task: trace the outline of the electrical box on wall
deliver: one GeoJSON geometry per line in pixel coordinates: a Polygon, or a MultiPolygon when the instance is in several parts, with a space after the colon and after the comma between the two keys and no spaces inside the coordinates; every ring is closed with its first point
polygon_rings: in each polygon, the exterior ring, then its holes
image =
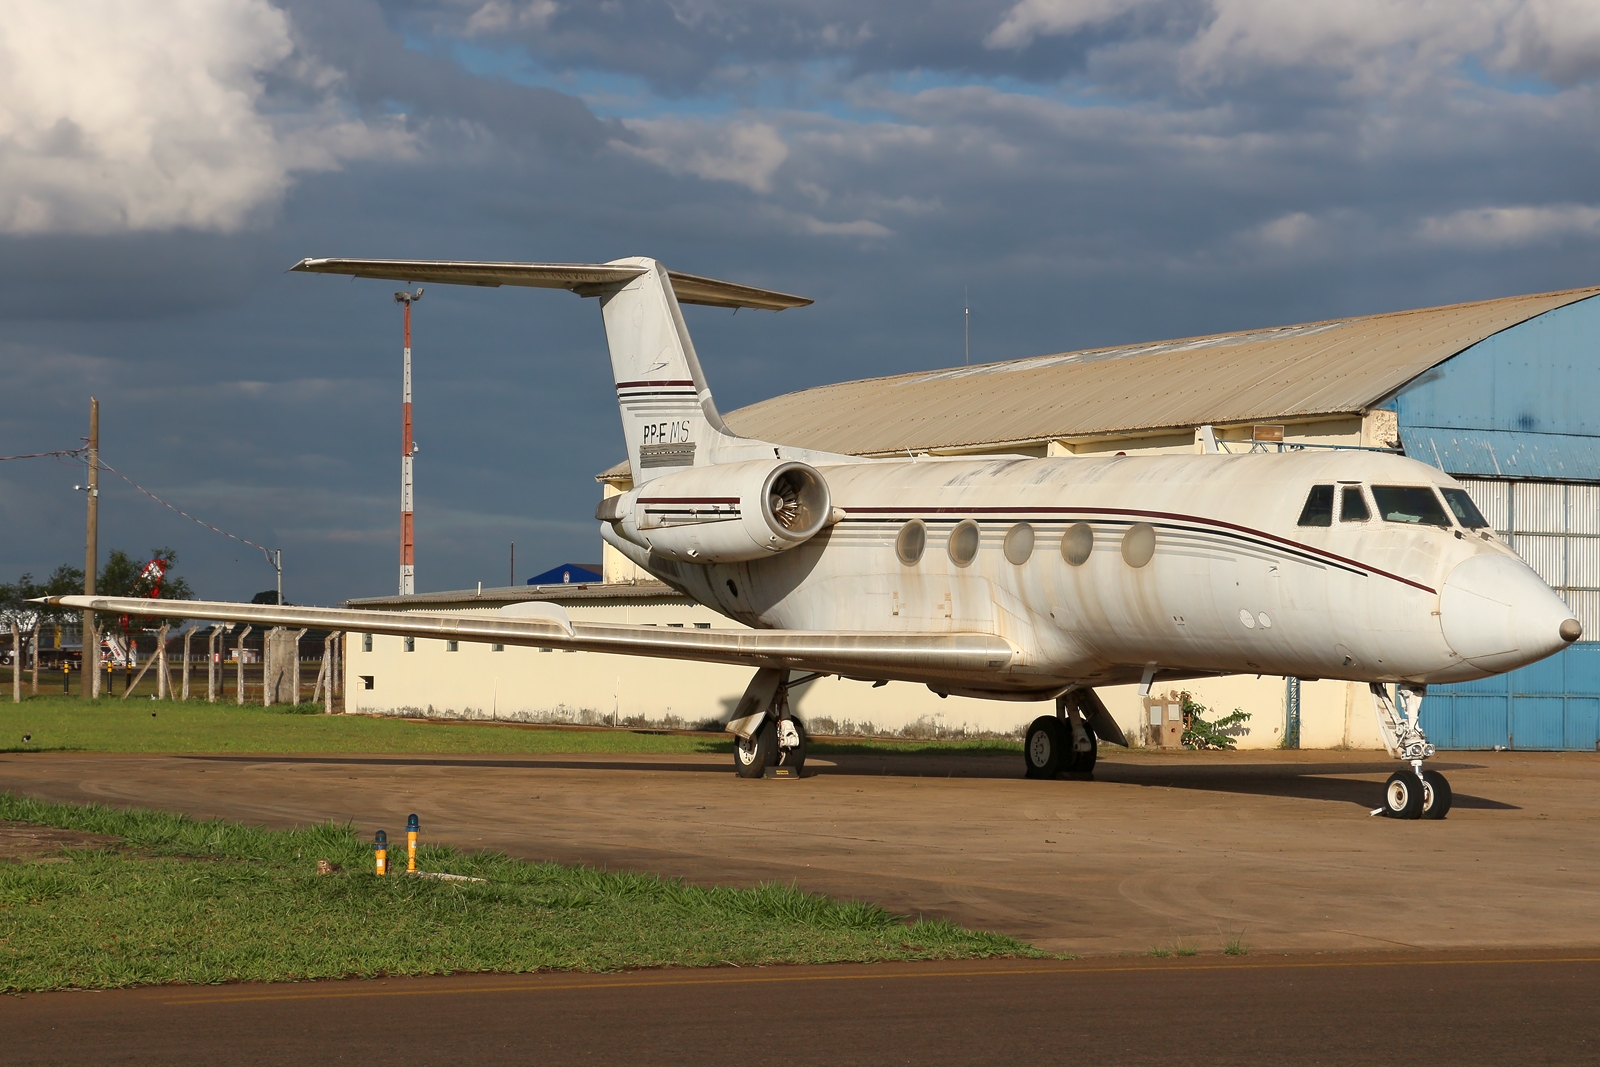
{"type": "Polygon", "coordinates": [[[1170,690],[1165,693],[1152,692],[1142,700],[1144,714],[1141,729],[1141,739],[1146,746],[1164,748],[1180,748],[1184,728],[1182,712],[1182,697],[1178,690],[1170,690]]]}

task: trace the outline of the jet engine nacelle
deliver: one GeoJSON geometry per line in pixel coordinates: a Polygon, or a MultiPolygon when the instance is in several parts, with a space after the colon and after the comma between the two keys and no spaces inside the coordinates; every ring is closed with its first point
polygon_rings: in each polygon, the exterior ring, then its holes
{"type": "Polygon", "coordinates": [[[818,470],[804,463],[772,459],[699,467],[663,476],[626,493],[603,500],[595,516],[611,524],[623,538],[668,559],[693,563],[729,563],[760,559],[802,544],[831,522],[833,510],[828,485],[818,470]]]}

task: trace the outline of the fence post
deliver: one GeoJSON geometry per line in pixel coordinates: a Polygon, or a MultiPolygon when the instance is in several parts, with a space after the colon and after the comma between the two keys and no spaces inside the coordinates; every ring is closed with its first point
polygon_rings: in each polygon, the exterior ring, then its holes
{"type": "Polygon", "coordinates": [[[21,675],[23,659],[20,630],[15,618],[11,622],[11,629],[13,648],[12,678],[13,684],[13,697],[14,703],[21,703],[21,675]]]}
{"type": "Polygon", "coordinates": [[[214,623],[208,636],[207,647],[207,684],[208,688],[207,695],[208,703],[215,703],[217,698],[216,684],[220,669],[219,657],[217,649],[221,628],[221,623],[214,623]]]}
{"type": "Polygon", "coordinates": [[[42,620],[36,622],[32,634],[32,662],[31,695],[38,695],[39,670],[39,638],[42,628],[42,620]]]}
{"type": "Polygon", "coordinates": [[[333,714],[333,680],[334,652],[336,633],[331,631],[325,639],[319,683],[322,687],[321,693],[325,714],[333,714]]]}
{"type": "Polygon", "coordinates": [[[276,673],[281,655],[281,635],[287,632],[281,627],[274,627],[265,631],[263,637],[263,654],[261,658],[262,670],[262,707],[270,706],[274,701],[276,695],[277,681],[276,673]]]}
{"type": "Polygon", "coordinates": [[[293,640],[291,663],[292,671],[292,703],[298,706],[301,702],[301,665],[299,653],[300,649],[300,642],[307,630],[302,628],[296,634],[293,640]]]}
{"type": "Polygon", "coordinates": [[[171,694],[171,684],[168,666],[167,643],[168,625],[163,623],[158,636],[157,661],[157,699],[163,701],[168,699],[171,694]]]}
{"type": "Polygon", "coordinates": [[[243,653],[244,649],[244,640],[252,630],[254,626],[246,626],[239,636],[235,646],[236,658],[236,690],[237,704],[242,707],[245,702],[244,669],[243,653]]]}
{"type": "Polygon", "coordinates": [[[191,625],[184,634],[182,665],[182,684],[181,699],[186,702],[190,699],[191,639],[195,629],[191,625]]]}

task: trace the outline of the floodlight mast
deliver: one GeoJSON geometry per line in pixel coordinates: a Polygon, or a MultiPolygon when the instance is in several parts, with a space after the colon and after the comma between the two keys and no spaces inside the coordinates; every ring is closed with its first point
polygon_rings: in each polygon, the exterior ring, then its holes
{"type": "Polygon", "coordinates": [[[413,457],[416,450],[412,432],[411,314],[412,304],[423,297],[423,288],[419,287],[413,292],[402,291],[394,294],[394,300],[404,306],[403,388],[402,407],[402,469],[399,589],[400,595],[414,594],[415,588],[413,506],[413,457]]]}

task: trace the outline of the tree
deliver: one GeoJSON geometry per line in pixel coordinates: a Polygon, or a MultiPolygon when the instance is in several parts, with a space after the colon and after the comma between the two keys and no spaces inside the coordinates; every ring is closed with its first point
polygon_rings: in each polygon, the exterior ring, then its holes
{"type": "MultiPolygon", "coordinates": [[[[17,605],[32,599],[46,596],[78,594],[82,592],[83,580],[83,570],[64,564],[57,567],[43,583],[35,582],[31,573],[25,573],[14,583],[0,583],[0,605],[17,605]]],[[[76,609],[40,609],[41,616],[47,619],[57,620],[75,615],[76,609]]],[[[30,605],[31,608],[43,608],[38,605],[30,605]]]]}
{"type": "MultiPolygon", "coordinates": [[[[149,560],[142,561],[119,549],[112,550],[97,576],[96,595],[149,598],[155,590],[155,582],[143,576],[149,560]]],[[[36,582],[30,572],[25,574],[15,583],[0,584],[0,604],[10,604],[44,596],[82,594],[84,575],[81,569],[64,564],[57,567],[43,583],[36,582]]],[[[175,572],[177,554],[170,547],[152,549],[149,559],[160,559],[166,568],[160,583],[158,600],[193,600],[196,596],[187,581],[175,572]]],[[[54,608],[42,612],[47,617],[60,619],[78,615],[77,609],[54,608]]]]}
{"type": "Polygon", "coordinates": [[[1184,728],[1180,741],[1181,746],[1197,750],[1214,749],[1236,749],[1236,741],[1227,731],[1242,724],[1251,718],[1251,714],[1238,709],[1212,722],[1202,716],[1210,710],[1193,700],[1189,692],[1180,693],[1184,728]]]}

